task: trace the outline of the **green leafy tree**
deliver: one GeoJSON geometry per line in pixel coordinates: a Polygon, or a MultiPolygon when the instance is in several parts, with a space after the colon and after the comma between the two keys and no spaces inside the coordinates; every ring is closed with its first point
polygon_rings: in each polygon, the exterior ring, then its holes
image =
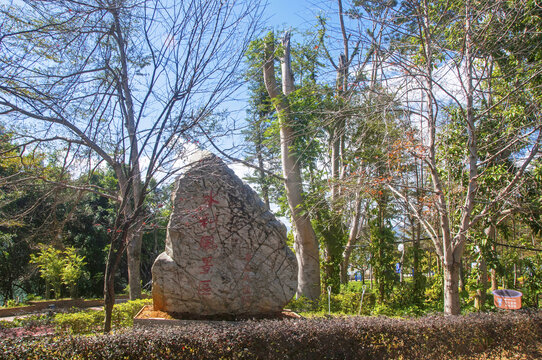
{"type": "Polygon", "coordinates": [[[311,217],[304,203],[305,191],[303,187],[302,169],[303,165],[301,153],[297,152],[298,147],[296,145],[306,133],[295,131],[304,124],[298,122],[290,106],[292,102],[290,98],[295,93],[294,74],[292,68],[290,40],[290,32],[286,33],[282,39],[282,46],[279,51],[282,71],[281,77],[282,87],[278,84],[275,75],[275,57],[277,53],[274,33],[270,32],[265,38],[262,51],[263,57],[263,71],[264,81],[268,95],[277,113],[280,142],[282,171],[287,203],[291,214],[294,229],[295,249],[298,262],[298,294],[313,300],[318,299],[320,292],[320,265],[318,241],[311,221],[311,217]]]}
{"type": "Polygon", "coordinates": [[[20,283],[27,273],[27,268],[25,265],[29,262],[30,248],[27,242],[18,238],[17,234],[0,232],[0,294],[5,304],[9,300],[14,298],[14,289],[16,285],[20,283]]]}
{"type": "Polygon", "coordinates": [[[63,266],[61,274],[62,283],[68,287],[70,294],[70,298],[75,298],[77,294],[77,284],[81,277],[85,274],[84,267],[86,263],[83,256],[78,255],[75,248],[69,246],[64,252],[63,266]]]}
{"type": "Polygon", "coordinates": [[[64,260],[62,256],[62,251],[58,250],[51,246],[40,245],[41,249],[38,254],[31,254],[30,258],[31,258],[30,262],[38,267],[41,277],[46,281],[46,289],[45,298],[49,299],[49,286],[52,286],[55,299],[60,298],[61,294],[63,271],[65,264],[64,260]]]}
{"type": "Polygon", "coordinates": [[[523,261],[523,270],[524,284],[523,286],[525,290],[525,302],[527,306],[539,308],[539,295],[542,290],[542,256],[539,254],[524,258],[523,261]]]}
{"type": "MultiPolygon", "coordinates": [[[[79,254],[85,258],[86,263],[85,267],[90,276],[81,278],[78,284],[78,293],[83,296],[98,297],[103,296],[104,282],[104,273],[107,257],[107,251],[116,214],[118,205],[116,201],[93,192],[85,192],[74,200],[74,210],[64,226],[63,231],[63,246],[76,248],[79,254]]],[[[118,185],[114,172],[110,169],[94,171],[91,175],[84,175],[82,179],[74,179],[75,183],[86,183],[101,189],[115,191],[118,185]]],[[[115,290],[120,291],[124,287],[127,281],[125,272],[118,271],[115,280],[116,285],[115,290]]]]}
{"type": "Polygon", "coordinates": [[[45,153],[36,151],[32,152],[23,152],[17,144],[16,135],[7,131],[0,123],[0,228],[1,246],[0,275],[2,287],[2,293],[5,299],[41,291],[39,277],[35,276],[35,272],[29,271],[28,263],[30,254],[38,241],[53,243],[58,242],[66,217],[70,209],[69,205],[73,192],[68,190],[63,186],[59,186],[55,183],[65,181],[69,178],[60,171],[51,157],[47,157],[45,153]],[[43,181],[45,175],[50,181],[43,181]]]}
{"type": "Polygon", "coordinates": [[[380,303],[384,303],[393,291],[394,286],[396,283],[395,266],[396,260],[394,252],[395,250],[395,236],[390,224],[391,212],[390,202],[387,200],[390,196],[389,191],[385,191],[379,190],[377,197],[377,205],[374,210],[376,216],[370,223],[370,244],[371,260],[370,260],[377,285],[378,298],[380,303]]]}

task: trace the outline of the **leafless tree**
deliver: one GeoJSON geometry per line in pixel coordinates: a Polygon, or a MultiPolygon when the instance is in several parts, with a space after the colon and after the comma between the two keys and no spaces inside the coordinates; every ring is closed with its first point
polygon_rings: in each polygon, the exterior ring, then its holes
{"type": "Polygon", "coordinates": [[[139,266],[142,208],[152,178],[163,181],[178,171],[180,154],[195,143],[193,132],[196,126],[204,126],[212,114],[236,89],[240,79],[238,70],[244,51],[257,28],[262,9],[259,0],[222,1],[96,0],[82,2],[74,0],[17,1],[1,7],[0,60],[0,114],[8,121],[11,130],[26,136],[27,143],[56,146],[79,171],[88,171],[102,162],[114,169],[118,182],[118,191],[113,194],[102,194],[114,198],[118,204],[118,213],[112,233],[105,278],[106,333],[111,329],[111,313],[114,302],[114,275],[125,248],[128,255],[131,297],[138,297],[140,293],[139,266]]]}

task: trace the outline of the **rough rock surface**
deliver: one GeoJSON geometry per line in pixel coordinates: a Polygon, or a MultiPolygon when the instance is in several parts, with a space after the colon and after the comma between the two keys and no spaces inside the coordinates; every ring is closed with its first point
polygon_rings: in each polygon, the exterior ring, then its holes
{"type": "Polygon", "coordinates": [[[173,208],[168,227],[165,252],[161,253],[155,261],[152,270],[153,286],[152,290],[154,309],[176,313],[198,315],[241,314],[262,314],[280,311],[293,296],[297,287],[297,264],[294,254],[286,245],[286,227],[270,213],[254,191],[240,180],[218,157],[203,151],[187,172],[178,178],[173,196],[173,208]]]}

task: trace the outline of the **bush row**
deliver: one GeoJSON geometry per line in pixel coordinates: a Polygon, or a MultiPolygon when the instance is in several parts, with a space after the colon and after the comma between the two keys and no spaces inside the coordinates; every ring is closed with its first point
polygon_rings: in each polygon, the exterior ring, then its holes
{"type": "Polygon", "coordinates": [[[529,358],[542,357],[540,350],[542,335],[542,311],[520,311],[511,313],[475,314],[454,317],[432,316],[404,320],[381,317],[357,317],[246,321],[235,323],[218,322],[214,323],[202,322],[185,327],[169,328],[149,328],[118,332],[112,335],[44,337],[40,338],[13,338],[0,340],[0,359],[181,359],[388,359],[392,358],[413,359],[453,359],[485,352],[517,350],[530,352],[529,358]]]}
{"type": "MultiPolygon", "coordinates": [[[[361,293],[346,292],[348,293],[333,294],[328,298],[327,294],[321,296],[316,300],[312,301],[304,297],[294,298],[287,304],[286,308],[301,313],[309,312],[322,313],[328,313],[329,308],[334,314],[350,314],[348,315],[358,314],[361,300],[361,293]]],[[[375,305],[375,294],[368,292],[364,294],[361,314],[366,315],[370,315],[375,305]]]]}
{"type": "MultiPolygon", "coordinates": [[[[60,332],[74,334],[83,334],[94,333],[103,331],[103,327],[105,314],[103,310],[98,311],[94,310],[89,310],[71,313],[60,313],[55,315],[52,322],[55,326],[56,330],[60,332]]],[[[114,305],[112,316],[112,329],[118,329],[133,326],[133,319],[137,313],[145,305],[152,304],[152,299],[140,299],[114,305]]]]}
{"type": "MultiPolygon", "coordinates": [[[[105,315],[103,310],[86,310],[72,309],[76,311],[61,313],[57,313],[51,316],[44,314],[18,318],[13,321],[0,321],[0,336],[2,333],[2,329],[6,329],[18,327],[34,328],[45,325],[54,327],[57,332],[67,334],[82,334],[101,333],[103,330],[104,319],[105,315]]],[[[152,304],[152,299],[140,299],[114,305],[112,316],[112,328],[115,330],[133,326],[133,319],[139,310],[145,305],[152,304]]]]}

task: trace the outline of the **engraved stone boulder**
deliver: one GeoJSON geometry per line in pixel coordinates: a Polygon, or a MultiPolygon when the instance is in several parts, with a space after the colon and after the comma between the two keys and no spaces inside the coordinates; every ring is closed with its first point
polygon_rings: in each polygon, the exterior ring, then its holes
{"type": "Polygon", "coordinates": [[[165,252],[158,256],[152,268],[152,292],[154,309],[174,313],[207,316],[212,315],[253,315],[280,312],[293,296],[297,287],[297,264],[295,256],[286,244],[286,227],[270,213],[254,191],[240,180],[219,158],[207,152],[201,152],[198,159],[193,161],[191,167],[177,179],[173,196],[173,209],[168,226],[165,252]]]}

